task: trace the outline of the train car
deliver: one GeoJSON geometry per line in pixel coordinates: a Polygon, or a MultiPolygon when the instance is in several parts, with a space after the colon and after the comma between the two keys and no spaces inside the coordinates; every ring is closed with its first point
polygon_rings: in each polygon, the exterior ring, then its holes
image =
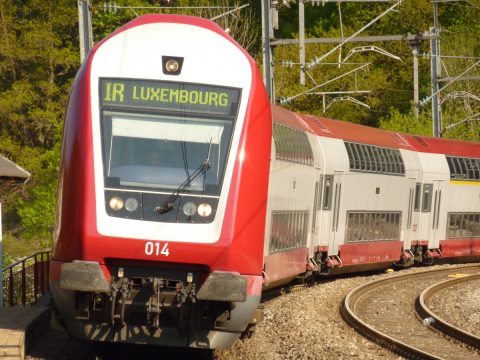
{"type": "Polygon", "coordinates": [[[410,250],[410,238],[406,228],[414,220],[407,215],[412,205],[412,193],[420,168],[416,153],[411,145],[399,134],[335,120],[293,113],[273,105],[273,143],[265,256],[265,271],[267,283],[275,285],[292,277],[301,270],[321,273],[346,272],[390,267],[394,263],[413,264],[413,255],[410,250]],[[284,239],[279,241],[279,232],[284,239]]]}
{"type": "Polygon", "coordinates": [[[478,260],[480,253],[480,145],[476,143],[411,135],[405,135],[406,140],[416,149],[420,161],[422,178],[418,178],[417,187],[420,194],[417,199],[417,208],[420,218],[420,225],[417,238],[412,246],[414,252],[422,255],[424,262],[463,260],[478,260]]]}
{"type": "Polygon", "coordinates": [[[262,289],[263,249],[271,141],[271,110],[261,77],[253,60],[236,42],[214,23],[200,18],[170,15],[146,15],[135,19],[112,34],[93,48],[79,70],[69,98],[65,121],[59,184],[56,224],[50,273],[50,287],[56,306],[70,333],[83,340],[137,343],[211,349],[229,347],[256,317],[262,289]]]}

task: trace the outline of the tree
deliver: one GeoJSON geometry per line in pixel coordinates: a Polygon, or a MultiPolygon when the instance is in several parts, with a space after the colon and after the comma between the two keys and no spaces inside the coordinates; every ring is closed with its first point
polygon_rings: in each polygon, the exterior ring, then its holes
{"type": "Polygon", "coordinates": [[[24,236],[36,237],[45,240],[50,239],[50,231],[41,230],[53,227],[54,203],[58,170],[60,141],[64,110],[71,82],[79,64],[77,30],[77,4],[68,0],[26,0],[21,2],[10,0],[4,0],[0,6],[0,47],[1,51],[0,64],[0,152],[28,170],[33,176],[16,194],[14,198],[2,188],[1,198],[7,198],[6,219],[6,230],[19,229],[16,220],[20,221],[24,236]]]}

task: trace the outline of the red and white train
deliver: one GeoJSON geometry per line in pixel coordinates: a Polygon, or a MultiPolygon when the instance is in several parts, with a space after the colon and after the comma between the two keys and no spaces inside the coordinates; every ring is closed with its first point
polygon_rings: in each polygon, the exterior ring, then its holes
{"type": "Polygon", "coordinates": [[[66,114],[58,197],[57,220],[50,274],[51,293],[68,330],[79,339],[206,348],[229,347],[247,327],[263,317],[260,304],[262,289],[278,286],[298,276],[388,267],[394,264],[430,263],[436,259],[480,258],[480,144],[399,134],[343,122],[293,113],[269,103],[259,71],[250,56],[218,26],[206,19],[169,15],[146,15],[133,20],[93,48],[81,68],[74,83],[66,114]]]}

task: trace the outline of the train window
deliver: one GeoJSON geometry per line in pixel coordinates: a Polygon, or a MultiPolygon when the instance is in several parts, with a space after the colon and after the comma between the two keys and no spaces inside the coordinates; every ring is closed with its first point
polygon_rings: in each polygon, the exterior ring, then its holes
{"type": "Polygon", "coordinates": [[[373,160],[370,155],[369,148],[370,147],[366,145],[362,145],[362,148],[364,152],[365,158],[365,171],[370,172],[373,170],[373,160]]]}
{"type": "Polygon", "coordinates": [[[450,157],[446,157],[450,172],[450,177],[451,179],[454,178],[455,170],[454,171],[453,159],[450,157]]]}
{"type": "Polygon", "coordinates": [[[322,209],[322,205],[323,185],[323,176],[324,175],[320,176],[319,187],[319,189],[317,197],[317,204],[316,208],[317,210],[321,210],[322,209]]]}
{"type": "Polygon", "coordinates": [[[431,211],[432,193],[433,185],[431,184],[423,184],[422,206],[422,212],[429,212],[431,211]]]}
{"type": "Polygon", "coordinates": [[[455,238],[456,222],[456,214],[452,213],[450,213],[448,214],[447,233],[447,238],[455,238]]]}
{"type": "Polygon", "coordinates": [[[387,149],[386,152],[388,158],[388,162],[390,165],[390,173],[396,173],[396,163],[395,158],[391,149],[387,149]]]}
{"type": "Polygon", "coordinates": [[[399,239],[400,237],[401,219],[401,213],[396,213],[395,216],[395,224],[394,229],[395,231],[394,235],[394,239],[399,239]]]}
{"type": "Polygon", "coordinates": [[[346,150],[349,158],[349,165],[350,169],[355,169],[355,157],[352,150],[352,144],[348,143],[345,143],[346,150]]]}
{"type": "Polygon", "coordinates": [[[421,183],[416,183],[415,188],[414,208],[414,211],[419,211],[420,209],[420,201],[421,187],[421,183]]]}
{"type": "Polygon", "coordinates": [[[476,213],[475,215],[474,213],[473,226],[473,236],[476,237],[480,237],[480,213],[476,213]]]}
{"type": "Polygon", "coordinates": [[[396,169],[396,173],[404,173],[404,165],[402,160],[401,155],[399,150],[394,150],[393,153],[395,159],[396,169]]]}
{"type": "Polygon", "coordinates": [[[464,179],[468,179],[468,173],[467,169],[466,160],[465,158],[460,158],[458,159],[460,164],[462,177],[464,179]]]}
{"type": "Polygon", "coordinates": [[[379,235],[379,239],[383,240],[387,240],[389,238],[386,236],[388,229],[388,223],[387,218],[388,214],[384,212],[383,212],[381,213],[380,214],[380,222],[378,226],[379,235]]]}
{"type": "Polygon", "coordinates": [[[403,157],[402,159],[400,151],[398,151],[400,167],[400,172],[401,174],[405,174],[405,165],[403,161],[403,157]]]}
{"type": "Polygon", "coordinates": [[[447,238],[475,238],[480,237],[480,213],[448,213],[447,232],[447,238]]]}
{"type": "Polygon", "coordinates": [[[106,184],[117,178],[116,182],[121,187],[173,190],[177,188],[196,172],[202,171],[202,175],[194,179],[184,190],[212,195],[219,195],[233,126],[233,120],[197,118],[193,116],[169,116],[157,114],[137,114],[123,112],[103,111],[102,128],[102,141],[106,184]],[[207,161],[209,167],[202,168],[207,161]]]}
{"type": "Polygon", "coordinates": [[[393,174],[398,173],[397,166],[397,164],[394,152],[392,149],[388,149],[387,152],[388,155],[390,160],[391,166],[391,173],[393,174]]]}
{"type": "Polygon", "coordinates": [[[376,147],[371,147],[371,151],[374,159],[374,172],[381,172],[381,160],[379,154],[379,149],[376,147]]]}
{"type": "Polygon", "coordinates": [[[400,235],[401,216],[401,212],[381,211],[347,211],[347,228],[345,240],[347,242],[363,242],[386,241],[398,240],[400,235]]]}
{"type": "Polygon", "coordinates": [[[380,172],[383,173],[387,173],[387,169],[386,164],[387,163],[384,152],[384,148],[377,148],[378,156],[380,163],[380,172]]]}
{"type": "Polygon", "coordinates": [[[446,157],[450,172],[450,179],[466,180],[475,181],[480,181],[480,159],[476,158],[470,158],[456,157],[446,156],[446,157]]]}
{"type": "Polygon", "coordinates": [[[308,229],[308,223],[309,211],[274,211],[271,218],[270,253],[272,253],[305,247],[307,243],[308,229]]]}
{"type": "Polygon", "coordinates": [[[465,162],[467,170],[468,175],[468,179],[473,180],[475,179],[475,172],[473,164],[474,161],[476,163],[475,159],[473,159],[465,158],[465,162]]]}
{"type": "Polygon", "coordinates": [[[377,167],[377,163],[376,159],[374,155],[374,147],[370,146],[367,146],[367,151],[369,155],[370,163],[371,168],[369,169],[373,172],[378,172],[377,167]]]}
{"type": "Polygon", "coordinates": [[[332,204],[332,198],[333,190],[332,192],[333,180],[333,175],[325,175],[324,193],[323,196],[323,210],[331,210],[332,204]]]}
{"type": "Polygon", "coordinates": [[[473,235],[474,229],[475,227],[473,222],[474,220],[474,214],[470,213],[471,214],[465,214],[465,237],[472,237],[473,235]]]}
{"type": "Polygon", "coordinates": [[[305,132],[274,122],[273,125],[273,138],[275,143],[276,159],[309,165],[313,165],[313,154],[307,134],[305,132]]]}
{"type": "Polygon", "coordinates": [[[363,144],[354,143],[345,141],[346,150],[349,158],[350,170],[356,171],[380,173],[394,175],[405,175],[405,168],[401,153],[398,149],[393,149],[363,144]]]}
{"type": "Polygon", "coordinates": [[[401,169],[401,163],[402,161],[398,150],[390,149],[390,155],[392,159],[393,167],[393,173],[398,174],[402,172],[401,169]]]}
{"type": "Polygon", "coordinates": [[[390,152],[387,150],[389,149],[384,149],[384,156],[386,163],[386,171],[388,174],[393,173],[393,165],[390,156],[390,152]]]}
{"type": "Polygon", "coordinates": [[[361,146],[360,144],[360,150],[362,153],[363,166],[362,169],[364,171],[370,171],[370,159],[368,155],[367,146],[362,144],[361,146]]]}
{"type": "Polygon", "coordinates": [[[317,214],[317,210],[319,210],[319,200],[320,186],[320,182],[316,180],[315,187],[314,202],[312,218],[312,227],[311,229],[312,233],[315,233],[316,222],[317,214]]]}
{"type": "Polygon", "coordinates": [[[463,179],[462,172],[460,164],[460,159],[455,157],[456,158],[452,158],[455,169],[455,175],[454,173],[456,179],[463,179]]]}
{"type": "Polygon", "coordinates": [[[351,148],[352,152],[351,151],[352,159],[349,158],[349,162],[354,164],[353,168],[351,167],[352,170],[360,170],[360,156],[357,148],[357,144],[349,143],[348,143],[351,148]]]}
{"type": "Polygon", "coordinates": [[[358,170],[360,171],[364,171],[365,169],[365,160],[362,148],[360,144],[355,144],[355,146],[358,156],[358,170]]]}
{"type": "Polygon", "coordinates": [[[476,180],[480,180],[480,159],[471,159],[473,172],[473,177],[472,179],[476,180]]]}

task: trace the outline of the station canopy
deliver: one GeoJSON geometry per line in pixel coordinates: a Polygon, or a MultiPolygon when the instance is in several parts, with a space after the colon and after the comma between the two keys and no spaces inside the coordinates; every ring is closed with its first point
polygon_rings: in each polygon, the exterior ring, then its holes
{"type": "Polygon", "coordinates": [[[0,155],[0,177],[10,177],[29,178],[31,174],[10,160],[0,155]]]}

